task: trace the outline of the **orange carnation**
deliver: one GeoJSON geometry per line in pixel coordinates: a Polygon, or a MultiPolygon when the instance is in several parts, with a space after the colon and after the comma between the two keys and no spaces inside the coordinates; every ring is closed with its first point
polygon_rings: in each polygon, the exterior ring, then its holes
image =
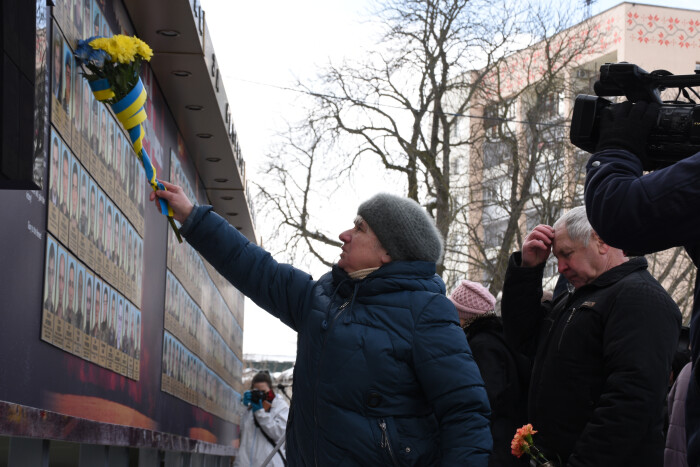
{"type": "Polygon", "coordinates": [[[530,447],[533,443],[532,435],[538,432],[534,429],[530,423],[516,430],[516,433],[511,443],[511,451],[513,455],[519,458],[524,454],[530,452],[530,447]]]}

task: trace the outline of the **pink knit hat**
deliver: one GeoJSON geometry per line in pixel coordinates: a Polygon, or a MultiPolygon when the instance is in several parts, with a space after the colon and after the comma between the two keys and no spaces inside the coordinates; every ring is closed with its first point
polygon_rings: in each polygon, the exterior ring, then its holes
{"type": "Polygon", "coordinates": [[[471,319],[494,310],[496,301],[495,297],[485,287],[478,283],[467,280],[462,280],[460,284],[454,289],[448,298],[451,300],[457,309],[460,319],[471,319]]]}

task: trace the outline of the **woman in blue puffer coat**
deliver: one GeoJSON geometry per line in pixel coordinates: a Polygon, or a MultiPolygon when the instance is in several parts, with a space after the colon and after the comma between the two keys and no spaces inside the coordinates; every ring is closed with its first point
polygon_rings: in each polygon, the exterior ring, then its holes
{"type": "Polygon", "coordinates": [[[413,200],[380,193],[360,205],[354,227],[339,235],[343,244],[339,262],[318,280],[289,265],[277,263],[267,252],[249,241],[207,206],[193,207],[180,188],[164,182],[168,191],[157,191],[157,196],[168,200],[188,242],[239,290],[298,333],[293,394],[287,430],[287,457],[290,466],[461,466],[486,467],[492,443],[489,428],[489,405],[483,382],[458,321],[457,311],[445,295],[445,284],[434,272],[442,250],[442,240],[430,216],[413,200]]]}

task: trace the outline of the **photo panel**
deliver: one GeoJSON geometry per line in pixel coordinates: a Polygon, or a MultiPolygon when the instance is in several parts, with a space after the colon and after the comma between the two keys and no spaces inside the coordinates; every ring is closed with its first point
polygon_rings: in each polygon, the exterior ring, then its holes
{"type": "Polygon", "coordinates": [[[84,235],[88,235],[89,211],[88,189],[90,185],[90,178],[88,172],[82,169],[80,181],[79,212],[79,220],[78,224],[80,232],[84,235]]]}
{"type": "Polygon", "coordinates": [[[91,334],[92,337],[101,339],[101,334],[102,324],[105,320],[105,310],[102,305],[103,305],[102,289],[103,289],[101,277],[94,275],[94,297],[93,314],[91,334]]]}
{"type": "Polygon", "coordinates": [[[118,305],[118,295],[115,289],[110,286],[110,312],[109,337],[108,344],[113,347],[116,347],[117,342],[116,341],[117,334],[118,316],[117,303],[118,305]]]}
{"type": "Polygon", "coordinates": [[[96,319],[95,315],[96,311],[94,308],[94,276],[90,271],[86,269],[85,274],[85,285],[83,306],[84,314],[84,325],[83,330],[85,334],[92,335],[96,319]]]}
{"type": "Polygon", "coordinates": [[[120,237],[121,231],[121,214],[119,210],[115,206],[114,211],[113,235],[112,252],[112,259],[114,264],[118,266],[120,262],[120,251],[121,241],[120,237]]]}
{"type": "Polygon", "coordinates": [[[82,330],[84,326],[85,318],[85,311],[84,307],[85,299],[85,285],[86,271],[84,266],[80,262],[76,260],[76,272],[77,270],[76,287],[75,300],[74,304],[75,316],[73,324],[77,329],[82,330]]]}
{"type": "Polygon", "coordinates": [[[69,149],[66,144],[61,143],[61,158],[60,162],[61,166],[61,183],[59,195],[60,212],[68,219],[69,213],[69,208],[71,200],[70,194],[71,184],[71,167],[73,164],[73,159],[69,149]]]}
{"type": "Polygon", "coordinates": [[[122,351],[130,356],[131,352],[130,339],[131,334],[133,331],[131,327],[132,326],[131,317],[131,308],[129,302],[125,298],[124,303],[124,311],[122,331],[122,351]]]}
{"type": "Polygon", "coordinates": [[[57,248],[57,267],[56,316],[59,318],[64,319],[67,305],[68,304],[67,295],[67,290],[66,286],[67,284],[68,264],[69,260],[66,251],[62,246],[58,245],[57,248]]]}
{"type": "Polygon", "coordinates": [[[124,137],[122,132],[118,124],[116,127],[115,136],[114,153],[115,151],[114,173],[118,182],[118,192],[122,193],[123,188],[122,179],[122,171],[124,151],[124,137]]]}
{"type": "Polygon", "coordinates": [[[61,92],[61,97],[60,101],[66,114],[71,117],[72,113],[74,78],[74,63],[73,54],[67,42],[63,42],[63,47],[62,69],[63,76],[63,80],[61,92]]]}
{"type": "Polygon", "coordinates": [[[81,108],[81,118],[80,131],[85,141],[90,141],[91,131],[92,110],[91,106],[94,99],[87,79],[80,79],[81,86],[82,90],[81,95],[82,99],[81,100],[82,105],[81,108]]]}
{"type": "Polygon", "coordinates": [[[104,16],[102,16],[101,21],[101,35],[105,37],[111,37],[112,35],[112,31],[109,25],[104,16]]]}
{"type": "Polygon", "coordinates": [[[51,127],[50,146],[51,155],[49,185],[49,202],[56,207],[59,208],[59,195],[61,187],[60,183],[61,175],[61,159],[62,143],[57,131],[54,127],[51,127]]]}
{"type": "Polygon", "coordinates": [[[96,183],[97,200],[96,225],[95,239],[96,237],[96,244],[98,252],[104,254],[105,236],[105,217],[106,209],[104,192],[100,191],[96,183]]]}
{"type": "Polygon", "coordinates": [[[94,180],[90,177],[88,177],[89,186],[88,187],[89,194],[88,194],[87,217],[87,222],[88,226],[87,231],[87,237],[90,241],[92,245],[96,245],[97,235],[96,237],[97,229],[97,215],[98,203],[97,199],[98,193],[98,188],[94,180]]]}
{"type": "Polygon", "coordinates": [[[107,131],[107,143],[105,151],[106,151],[106,164],[108,168],[108,175],[111,182],[113,179],[114,168],[115,152],[114,142],[115,140],[115,122],[111,115],[112,114],[107,113],[108,122],[107,131]]]}
{"type": "Polygon", "coordinates": [[[91,13],[92,9],[92,0],[81,0],[83,13],[82,16],[83,29],[79,33],[82,39],[86,39],[93,36],[92,29],[92,17],[91,13]]]}
{"type": "MultiPolygon", "coordinates": [[[[82,85],[84,80],[80,74],[81,69],[75,59],[74,55],[71,50],[70,61],[71,59],[71,93],[70,113],[69,115],[72,126],[79,132],[81,128],[82,114],[82,85]]],[[[79,152],[79,148],[75,147],[73,149],[76,154],[79,152]]],[[[77,145],[74,141],[73,146],[77,145]]]]}
{"type": "Polygon", "coordinates": [[[81,173],[81,166],[75,157],[71,153],[71,166],[70,185],[71,189],[70,191],[69,210],[71,222],[77,226],[79,209],[79,189],[81,173]]]}
{"type": "Polygon", "coordinates": [[[58,275],[57,274],[58,270],[57,266],[58,262],[58,247],[53,237],[47,236],[47,249],[44,279],[43,309],[48,311],[53,314],[56,310],[56,295],[58,275]]]}
{"type": "Polygon", "coordinates": [[[124,319],[124,298],[119,293],[117,296],[118,303],[117,308],[116,335],[115,333],[116,342],[116,346],[118,350],[123,350],[123,345],[124,319]]]}
{"type": "Polygon", "coordinates": [[[98,5],[97,0],[91,0],[91,6],[92,14],[91,12],[92,22],[92,32],[87,36],[98,36],[102,35],[101,33],[102,29],[101,24],[102,26],[102,14],[98,5]]]}
{"type": "Polygon", "coordinates": [[[107,151],[108,147],[107,142],[108,128],[110,119],[108,111],[104,105],[99,105],[99,114],[100,112],[99,122],[98,155],[99,159],[107,166],[109,166],[109,163],[107,151]]]}
{"type": "Polygon", "coordinates": [[[63,75],[63,49],[64,45],[63,37],[58,26],[57,28],[54,23],[52,42],[52,59],[53,63],[52,74],[52,93],[59,103],[61,103],[64,76],[63,75]]]}
{"type": "Polygon", "coordinates": [[[110,199],[105,196],[105,205],[106,209],[105,220],[105,249],[106,257],[111,261],[113,257],[113,239],[114,235],[113,228],[114,222],[113,205],[110,199]]]}
{"type": "Polygon", "coordinates": [[[120,239],[119,256],[119,260],[120,260],[118,265],[121,271],[124,272],[126,271],[127,254],[128,253],[127,242],[127,230],[128,221],[127,223],[126,218],[122,213],[121,218],[120,239]]]}
{"type": "Polygon", "coordinates": [[[107,282],[102,281],[102,307],[101,311],[103,318],[100,324],[100,338],[108,345],[110,341],[110,334],[112,322],[111,301],[110,302],[111,294],[111,289],[107,282]]]}
{"type": "Polygon", "coordinates": [[[69,325],[74,323],[77,305],[76,299],[77,293],[77,265],[75,259],[72,255],[67,255],[67,266],[68,270],[67,277],[65,298],[66,296],[66,308],[64,314],[64,319],[69,325]]]}
{"type": "Polygon", "coordinates": [[[99,146],[100,128],[100,111],[102,106],[92,93],[90,93],[89,101],[90,99],[91,118],[90,116],[91,122],[89,128],[89,137],[90,147],[96,158],[101,153],[99,152],[100,144],[99,146]]]}
{"type": "Polygon", "coordinates": [[[82,35],[83,30],[84,16],[84,10],[83,8],[84,0],[71,0],[73,11],[72,17],[75,30],[78,35],[82,35]]]}

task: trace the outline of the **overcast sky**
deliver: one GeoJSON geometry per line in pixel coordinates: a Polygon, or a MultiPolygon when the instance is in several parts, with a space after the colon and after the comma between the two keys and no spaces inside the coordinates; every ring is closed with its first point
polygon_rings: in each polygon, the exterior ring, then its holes
{"type": "MultiPolygon", "coordinates": [[[[284,121],[294,122],[299,116],[295,103],[300,95],[293,91],[281,89],[293,86],[297,79],[308,80],[316,76],[318,69],[330,60],[337,64],[344,57],[359,57],[364,46],[372,43],[372,29],[365,14],[370,4],[369,0],[311,0],[254,2],[223,0],[201,0],[226,91],[231,106],[233,121],[240,139],[243,157],[247,162],[247,177],[254,180],[275,133],[284,127],[284,121]]],[[[293,360],[296,350],[296,333],[246,299],[243,350],[245,354],[282,356],[293,360]]],[[[339,233],[350,226],[358,203],[372,194],[364,192],[347,200],[347,204],[338,208],[336,212],[347,213],[346,220],[341,217],[329,220],[328,231],[339,233]]],[[[653,4],[679,8],[698,9],[698,0],[658,0],[635,3],[653,4]]],[[[593,15],[621,3],[619,0],[598,0],[592,9],[593,15]]],[[[258,213],[258,236],[263,238],[272,227],[261,224],[262,214],[258,213]]],[[[309,271],[316,277],[324,272],[320,271],[309,271]]]]}

